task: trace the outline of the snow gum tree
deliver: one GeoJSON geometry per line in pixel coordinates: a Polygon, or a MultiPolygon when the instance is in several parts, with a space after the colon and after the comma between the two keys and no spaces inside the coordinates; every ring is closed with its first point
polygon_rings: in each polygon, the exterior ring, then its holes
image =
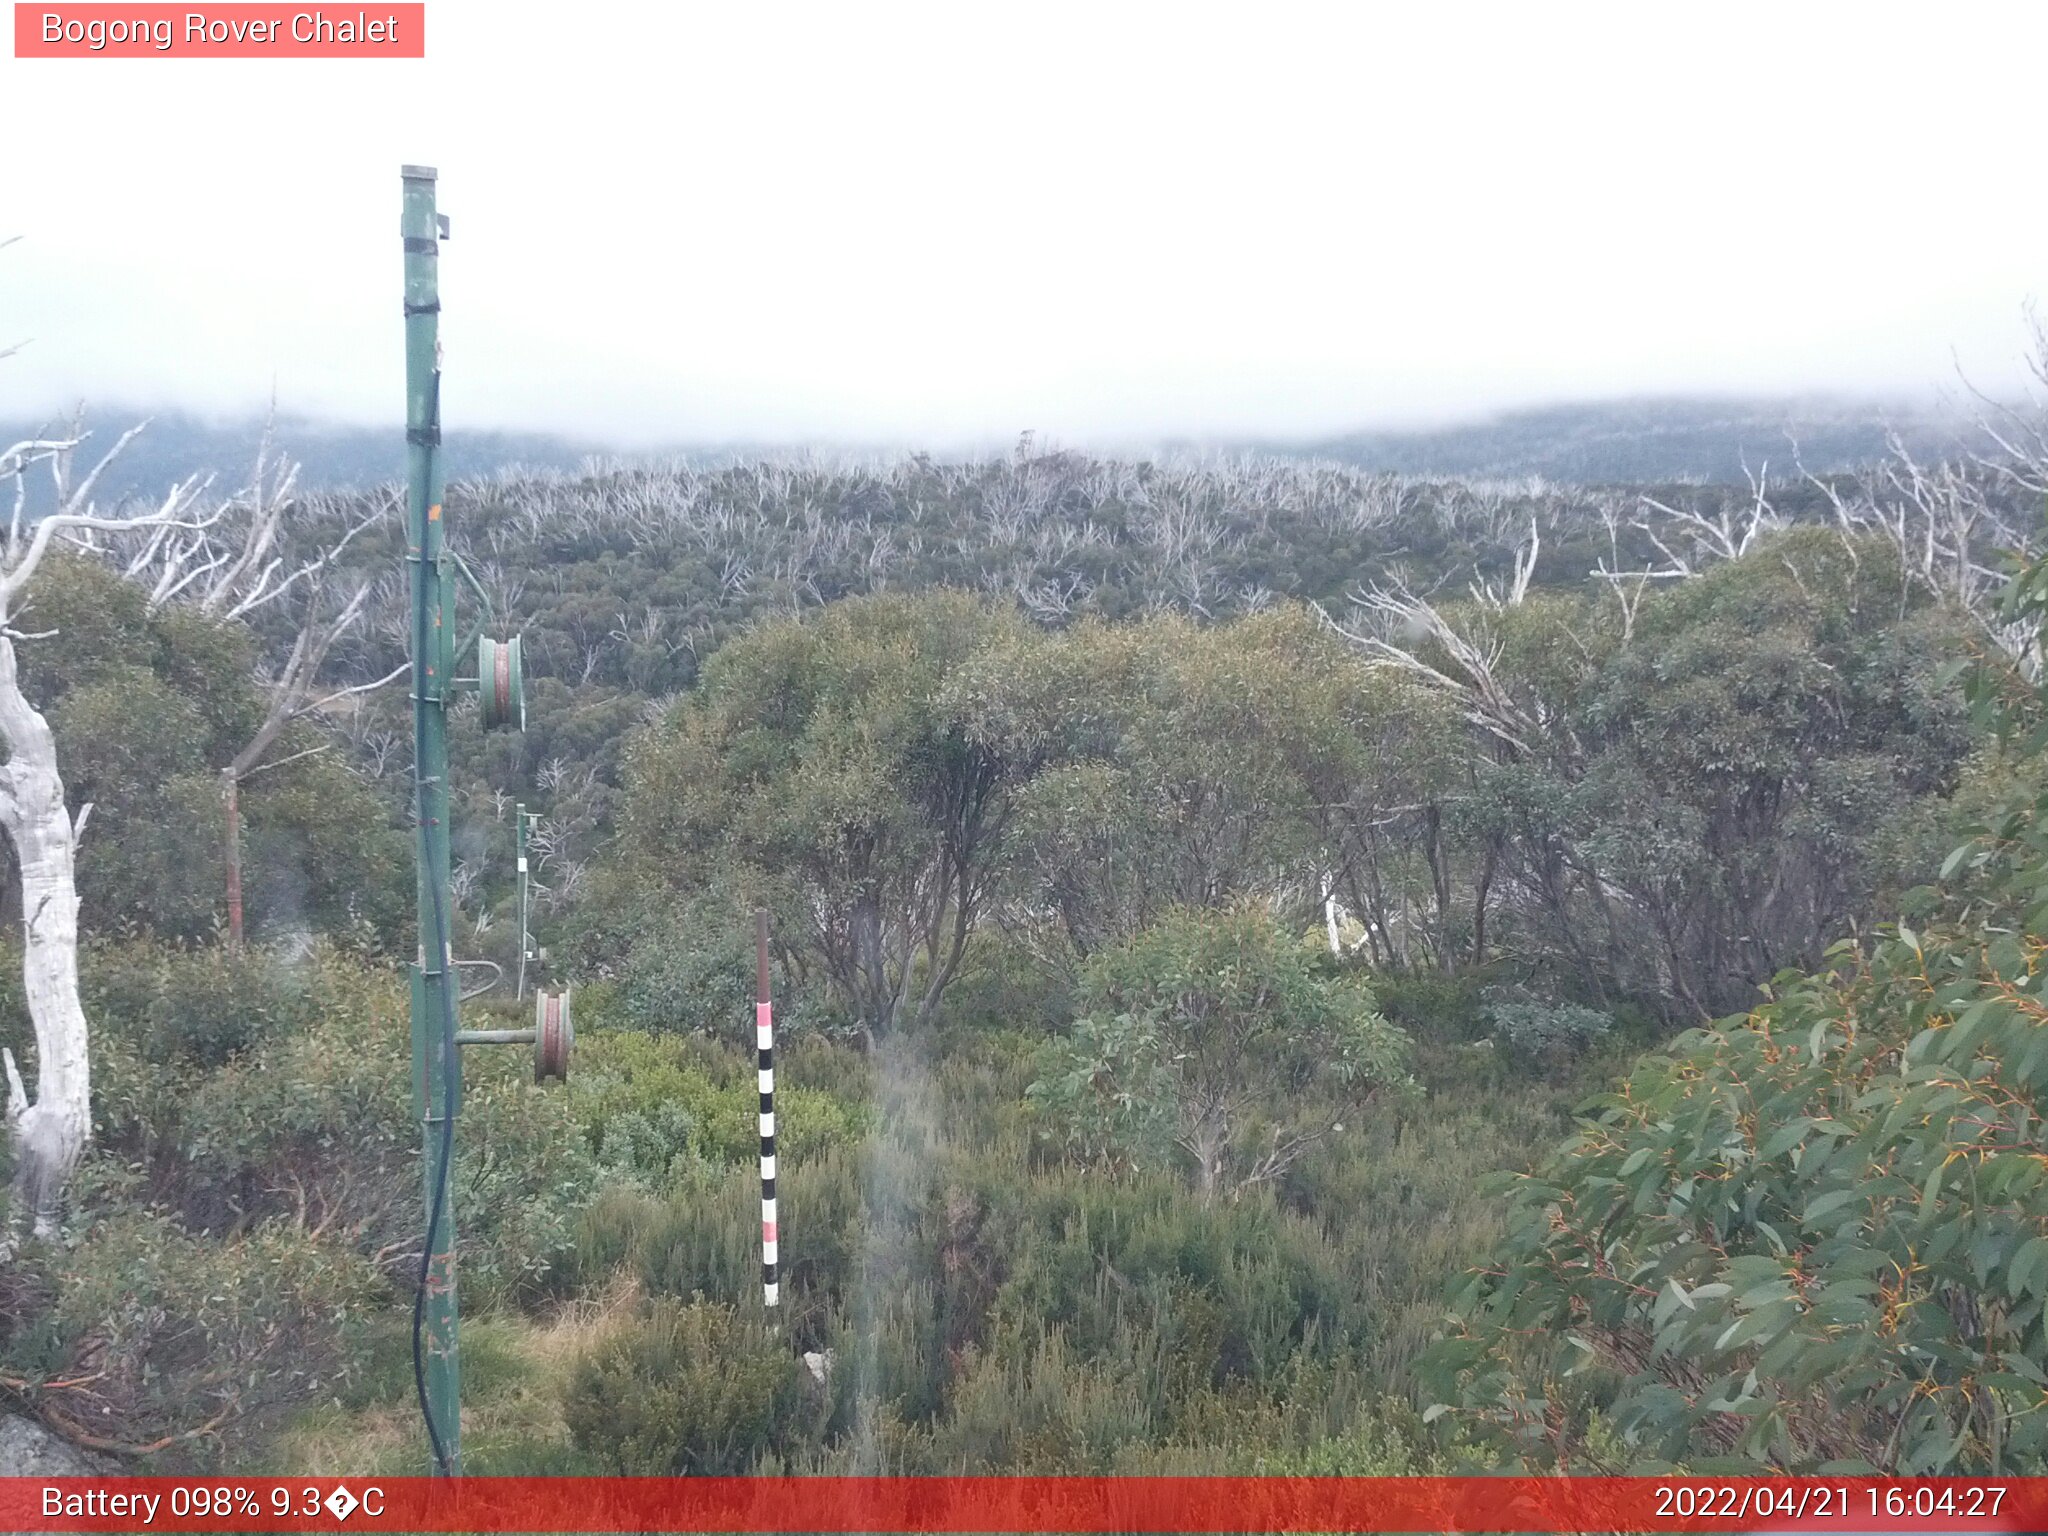
{"type": "Polygon", "coordinates": [[[204,524],[191,516],[205,488],[196,478],[174,486],[159,505],[133,516],[102,516],[96,511],[92,493],[104,469],[140,428],[126,433],[82,480],[73,483],[70,464],[79,438],[25,440],[0,451],[0,485],[13,484],[13,510],[0,556],[0,740],[7,758],[0,766],[0,822],[15,850],[21,879],[24,988],[36,1044],[36,1087],[32,1098],[11,1050],[0,1049],[7,1083],[7,1119],[16,1165],[11,1222],[32,1222],[36,1237],[53,1236],[68,1182],[91,1135],[89,1030],[79,990],[76,850],[92,806],[69,808],[50,724],[21,688],[17,642],[52,637],[23,632],[16,626],[29,607],[34,580],[54,541],[84,542],[149,526],[198,527],[204,524]],[[55,490],[54,509],[37,519],[28,518],[26,471],[47,463],[55,490]]]}

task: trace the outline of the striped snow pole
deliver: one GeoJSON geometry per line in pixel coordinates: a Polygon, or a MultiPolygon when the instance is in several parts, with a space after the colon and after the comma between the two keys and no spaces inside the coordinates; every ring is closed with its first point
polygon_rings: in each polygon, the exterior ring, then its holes
{"type": "Polygon", "coordinates": [[[768,914],[764,908],[756,913],[757,963],[756,1019],[759,1098],[762,1211],[763,1305],[772,1310],[779,1304],[777,1218],[772,1006],[770,992],[768,949],[768,914]]]}

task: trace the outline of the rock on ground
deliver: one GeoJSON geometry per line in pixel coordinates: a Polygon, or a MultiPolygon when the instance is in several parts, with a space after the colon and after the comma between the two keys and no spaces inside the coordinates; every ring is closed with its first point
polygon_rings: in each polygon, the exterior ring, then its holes
{"type": "Polygon", "coordinates": [[[97,1475],[109,1470],[108,1464],[101,1459],[72,1445],[33,1420],[16,1415],[0,1415],[0,1477],[56,1477],[97,1475]]]}

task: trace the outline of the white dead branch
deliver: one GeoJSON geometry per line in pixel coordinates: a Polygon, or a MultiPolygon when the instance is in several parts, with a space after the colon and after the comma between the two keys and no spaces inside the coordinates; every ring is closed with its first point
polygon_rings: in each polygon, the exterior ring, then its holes
{"type": "Polygon", "coordinates": [[[73,455],[89,434],[77,429],[67,438],[17,444],[0,457],[0,477],[16,481],[15,512],[0,561],[0,736],[8,755],[0,769],[0,820],[16,852],[22,891],[24,988],[36,1046],[36,1086],[32,1097],[10,1048],[0,1050],[7,1083],[7,1120],[16,1158],[12,1224],[0,1252],[11,1257],[21,1224],[28,1221],[38,1239],[55,1235],[66,1187],[90,1136],[90,1033],[79,990],[75,850],[91,809],[87,805],[74,816],[68,811],[51,728],[20,687],[16,641],[31,638],[12,623],[28,604],[34,580],[53,543],[59,540],[95,547],[98,539],[204,529],[221,515],[197,512],[204,483],[194,478],[174,486],[154,509],[132,516],[104,516],[91,499],[103,473],[141,428],[126,432],[81,480],[72,476],[73,455]],[[56,494],[54,509],[29,526],[23,514],[22,476],[35,463],[49,463],[56,494]]]}

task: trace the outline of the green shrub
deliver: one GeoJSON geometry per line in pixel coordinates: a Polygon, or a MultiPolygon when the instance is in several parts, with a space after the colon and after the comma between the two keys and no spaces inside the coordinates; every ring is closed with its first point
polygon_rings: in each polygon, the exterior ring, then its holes
{"type": "Polygon", "coordinates": [[[322,1008],[323,966],[310,960],[289,960],[262,948],[230,949],[221,945],[185,946],[130,940],[89,945],[80,959],[87,1012],[103,1032],[122,1035],[151,1063],[216,1068],[236,1054],[273,1038],[309,1028],[322,1008]]]}
{"type": "Polygon", "coordinates": [[[1055,1032],[1072,1017],[1072,969],[1053,964],[1037,950],[1002,932],[978,933],[967,949],[959,974],[948,989],[941,1017],[949,1039],[971,1040],[974,1036],[995,1031],[1023,1031],[1042,1036],[1055,1032]]]}
{"type": "Polygon", "coordinates": [[[1178,909],[1132,941],[1097,955],[1084,970],[1078,1000],[1085,1012],[1067,1037],[1050,1048],[1030,1096],[1074,1152],[1092,1162],[1139,1166],[1172,1163],[1184,1167],[1206,1199],[1278,1179],[1301,1152],[1359,1111],[1376,1090],[1413,1091],[1409,1038],[1375,1011],[1371,994],[1358,979],[1326,976],[1317,956],[1295,941],[1261,908],[1245,906],[1223,911],[1178,909]]]}
{"type": "Polygon", "coordinates": [[[1411,1408],[1396,1401],[1371,1406],[1358,1414],[1340,1431],[1298,1447],[1283,1444],[1258,1454],[1250,1470],[1257,1475],[1277,1477],[1398,1477],[1442,1475],[1458,1466],[1465,1448],[1460,1443],[1435,1444],[1411,1408]]]}
{"type": "Polygon", "coordinates": [[[1107,1473],[1124,1447],[1153,1438],[1158,1425],[1145,1400],[1144,1383],[1121,1371],[1082,1357],[1069,1347],[1058,1326],[1049,1326],[1029,1338],[969,1361],[954,1394],[952,1414],[929,1437],[927,1471],[960,1474],[997,1469],[1009,1474],[1107,1473]]]}
{"type": "MultiPolygon", "coordinates": [[[[91,831],[79,844],[77,874],[86,932],[135,929],[185,941],[205,940],[225,922],[225,820],[219,773],[253,737],[267,706],[255,674],[264,643],[254,631],[174,603],[151,607],[141,586],[92,556],[53,553],[36,577],[36,612],[65,638],[23,653],[22,684],[50,721],[68,796],[95,807],[91,831]]],[[[336,753],[324,752],[321,728],[304,719],[286,728],[263,771],[247,780],[241,796],[246,914],[251,936],[340,931],[357,922],[387,943],[402,923],[412,895],[407,840],[393,804],[336,753]]]]}
{"type": "Polygon", "coordinates": [[[33,1319],[17,1319],[6,1352],[7,1363],[30,1382],[23,1393],[57,1429],[131,1447],[159,1445],[174,1464],[210,1466],[234,1446],[241,1453],[304,1402],[341,1392],[363,1363],[364,1327],[383,1289],[370,1265],[345,1249],[272,1222],[225,1243],[196,1237],[161,1217],[126,1212],[95,1225],[74,1248],[47,1254],[48,1288],[33,1319]]]}
{"type": "Polygon", "coordinates": [[[606,1182],[578,1217],[568,1257],[561,1272],[562,1283],[580,1292],[600,1290],[615,1272],[634,1261],[644,1234],[660,1216],[664,1204],[637,1185],[606,1182]]]}
{"type": "MultiPolygon", "coordinates": [[[[666,1199],[638,1233],[629,1252],[643,1287],[651,1293],[684,1300],[702,1296],[727,1303],[760,1295],[759,1180],[756,1171],[703,1163],[688,1164],[666,1199]]],[[[783,1226],[795,1228],[786,1213],[783,1226]]],[[[785,1268],[790,1244],[784,1243],[785,1268]]]]}
{"type": "Polygon", "coordinates": [[[1375,974],[1371,980],[1375,998],[1385,1016],[1421,1040],[1468,1042],[1482,1037],[1485,1029],[1481,977],[1472,973],[1448,975],[1433,970],[1407,973],[1375,974]]]}
{"type": "Polygon", "coordinates": [[[651,897],[614,903],[604,917],[617,929],[603,941],[618,952],[606,1005],[608,1020],[621,1028],[653,1034],[728,1034],[735,1039],[751,1039],[755,977],[754,929],[744,902],[716,891],[672,898],[651,897]]]}
{"type": "Polygon", "coordinates": [[[999,1244],[1001,1281],[990,1306],[996,1330],[1058,1324],[1069,1347],[1150,1379],[1154,1393],[1246,1381],[1267,1389],[1277,1384],[1296,1350],[1338,1348],[1356,1340],[1367,1324],[1337,1251],[1316,1225],[1261,1199],[1205,1204],[1177,1181],[1161,1176],[1112,1181],[1072,1171],[988,1191],[981,1244],[999,1244]]]}
{"type": "MultiPolygon", "coordinates": [[[[403,1282],[424,1223],[419,1122],[412,1101],[408,1002],[402,978],[321,949],[292,973],[296,990],[280,992],[256,959],[228,962],[174,951],[157,963],[139,946],[126,953],[121,978],[144,978],[142,1011],[108,1010],[109,1028],[95,1040],[95,1107],[105,1146],[138,1171],[140,1196],[172,1212],[192,1232],[226,1237],[273,1220],[352,1247],[403,1282]],[[295,1010],[290,1027],[270,1030],[211,1069],[176,1051],[158,1061],[148,1053],[176,1035],[153,1021],[152,1007],[164,997],[202,995],[224,978],[261,996],[284,996],[295,1010]]],[[[520,1052],[481,1048],[466,1053],[455,1194],[467,1298],[477,1301],[534,1292],[565,1255],[596,1170],[563,1092],[536,1088],[520,1052]]]]}
{"type": "MultiPolygon", "coordinates": [[[[1035,1165],[1020,1102],[1038,1046],[1028,1032],[941,1035],[897,1040],[866,1056],[815,1039],[791,1053],[792,1068],[859,1112],[867,1133],[781,1160],[782,1337],[789,1352],[829,1351],[833,1364],[813,1429],[760,1452],[759,1467],[802,1471],[1098,1468],[1117,1471],[1257,1470],[1260,1455],[1290,1453],[1368,1469],[1398,1463],[1401,1442],[1358,1425],[1440,1324],[1442,1275],[1476,1263],[1501,1234],[1497,1214],[1474,1196],[1475,1175],[1557,1131],[1551,1090],[1511,1085],[1505,1097],[1463,1090],[1428,1106],[1400,1098],[1312,1148],[1275,1187],[1208,1202],[1168,1168],[1108,1177],[1062,1161],[1035,1165]]],[[[680,1306],[756,1308],[759,1280],[758,1186],[751,1147],[735,1160],[680,1155],[659,1192],[645,1179],[608,1189],[578,1216],[573,1283],[597,1287],[622,1267],[647,1295],[680,1306]]],[[[594,1092],[631,1115],[654,1113],[681,1078],[704,1103],[736,1089],[750,1122],[752,1083],[743,1057],[697,1040],[607,1036],[605,1070],[633,1068],[594,1092]]],[[[609,1469],[617,1456],[579,1450],[609,1469]]]]}
{"type": "MultiPolygon", "coordinates": [[[[1433,1389],[1473,1432],[1494,1434],[1504,1454],[1587,1463],[1587,1407],[1608,1405],[1618,1454],[1645,1465],[1926,1475],[2048,1466],[2038,1410],[2048,1353],[2040,1300],[2048,1290],[2047,1196],[2032,1144],[2043,1106],[2042,944],[1949,912],[1920,934],[1906,928],[1866,949],[1846,940],[1820,975],[1781,975],[1762,1007],[1679,1037],[1666,1055],[1647,1056],[1537,1172],[1505,1180],[1509,1232],[1497,1258],[1459,1287],[1459,1326],[1426,1361],[1433,1389]]],[[[2042,886],[2047,795],[1988,848],[2015,863],[2028,902],[2042,886]]],[[[1966,893],[1996,901],[2002,893],[1967,880],[1966,893]]]]}
{"type": "MultiPolygon", "coordinates": [[[[582,1036],[571,1095],[593,1152],[607,1169],[661,1187],[681,1176],[682,1162],[693,1159],[752,1167],[758,1155],[758,1092],[750,1058],[695,1036],[610,1031],[582,1036]]],[[[832,1147],[857,1142],[868,1125],[867,1107],[798,1080],[793,1072],[778,1080],[777,1116],[779,1152],[792,1159],[806,1159],[832,1147]]]]}
{"type": "Polygon", "coordinates": [[[794,1352],[762,1323],[726,1305],[657,1299],[640,1316],[621,1323],[577,1365],[564,1396],[564,1414],[577,1448],[617,1475],[738,1475],[753,1471],[765,1455],[788,1457],[815,1440],[827,1405],[824,1395],[807,1385],[808,1374],[794,1352]]]}
{"type": "Polygon", "coordinates": [[[1546,1072],[1561,1070],[1608,1035],[1615,1022],[1610,1014],[1575,1004],[1553,1004],[1524,1001],[1504,1001],[1489,1004],[1485,1011],[1495,1041],[1516,1060],[1546,1072]]]}
{"type": "Polygon", "coordinates": [[[801,1034],[785,1046],[778,1034],[777,1049],[778,1086],[801,1087],[831,1092],[839,1096],[851,1108],[866,1109],[875,1097],[874,1057],[863,1051],[816,1033],[801,1034]]]}

